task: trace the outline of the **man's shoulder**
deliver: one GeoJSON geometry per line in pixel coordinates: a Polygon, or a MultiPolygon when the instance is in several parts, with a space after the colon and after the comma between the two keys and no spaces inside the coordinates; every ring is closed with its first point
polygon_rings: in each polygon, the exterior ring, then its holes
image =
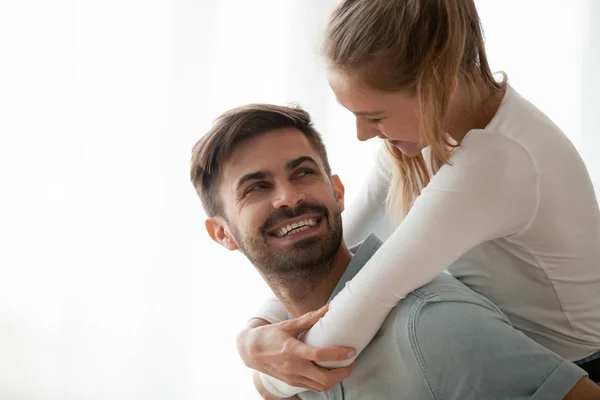
{"type": "Polygon", "coordinates": [[[436,306],[444,308],[444,304],[457,303],[465,303],[474,304],[480,306],[504,316],[501,310],[492,302],[483,296],[475,292],[462,283],[457,279],[446,273],[441,273],[432,281],[410,293],[400,304],[401,307],[397,307],[396,313],[402,313],[410,309],[412,314],[411,318],[414,319],[418,317],[416,310],[422,308],[426,305],[436,304],[436,306]]]}
{"type": "Polygon", "coordinates": [[[418,351],[420,339],[416,336],[416,332],[432,321],[435,323],[438,315],[444,315],[443,322],[439,319],[432,331],[427,336],[439,344],[456,341],[456,337],[448,337],[444,324],[449,325],[468,323],[475,326],[470,327],[473,333],[477,334],[479,323],[475,323],[470,319],[466,322],[463,314],[468,309],[471,313],[475,312],[482,319],[488,319],[492,318],[504,324],[511,325],[507,317],[494,303],[470,289],[455,278],[443,272],[432,281],[407,295],[390,313],[382,328],[381,334],[387,334],[396,346],[410,348],[411,351],[418,351]],[[395,333],[389,336],[390,331],[395,333]]]}
{"type": "Polygon", "coordinates": [[[469,289],[451,276],[441,274],[438,278],[407,296],[392,312],[382,333],[389,352],[395,351],[404,364],[419,371],[421,380],[433,398],[473,398],[473,393],[498,394],[497,398],[525,398],[546,399],[550,395],[561,399],[583,375],[583,371],[543,347],[512,327],[507,317],[491,301],[469,289]]]}
{"type": "MultiPolygon", "coordinates": [[[[447,334],[450,331],[456,331],[456,327],[466,323],[470,334],[478,335],[478,324],[471,320],[465,321],[461,314],[465,309],[470,313],[476,312],[479,319],[489,319],[491,314],[492,318],[504,320],[503,314],[488,300],[479,295],[451,276],[443,273],[429,283],[410,293],[393,308],[381,328],[360,359],[362,365],[381,365],[397,376],[403,377],[404,381],[411,382],[414,398],[436,398],[439,372],[432,359],[443,359],[447,356],[453,358],[453,352],[445,350],[464,340],[466,344],[470,339],[447,334]]],[[[444,371],[446,377],[452,376],[459,371],[444,371]]],[[[469,358],[463,357],[463,363],[469,358]]],[[[459,368],[468,368],[467,364],[459,368]]]]}

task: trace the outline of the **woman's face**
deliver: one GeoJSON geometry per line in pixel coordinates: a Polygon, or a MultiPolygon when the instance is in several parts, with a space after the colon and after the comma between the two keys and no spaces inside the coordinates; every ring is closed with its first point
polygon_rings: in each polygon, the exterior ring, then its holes
{"type": "Polygon", "coordinates": [[[342,72],[331,69],[328,73],[328,81],[339,103],[354,114],[356,118],[357,139],[364,141],[377,137],[389,141],[407,156],[412,157],[419,155],[424,146],[420,142],[420,124],[418,99],[414,96],[410,96],[402,92],[383,92],[368,89],[355,83],[342,72]]]}

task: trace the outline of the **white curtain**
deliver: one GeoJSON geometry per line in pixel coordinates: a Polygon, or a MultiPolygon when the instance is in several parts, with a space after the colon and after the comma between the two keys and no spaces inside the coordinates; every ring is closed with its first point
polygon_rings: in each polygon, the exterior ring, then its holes
{"type": "MultiPolygon", "coordinates": [[[[255,399],[249,373],[235,351],[235,336],[269,291],[242,255],[227,252],[210,241],[203,228],[203,212],[187,176],[191,148],[217,115],[229,108],[249,102],[299,103],[310,111],[328,146],[331,163],[346,185],[349,199],[358,191],[375,144],[355,141],[353,117],[337,105],[327,86],[319,52],[320,35],[334,0],[195,1],[191,0],[0,0],[0,399],[255,399]]],[[[581,149],[596,181],[600,178],[600,164],[593,155],[600,149],[598,108],[600,104],[598,28],[591,21],[600,15],[597,1],[515,1],[478,1],[487,34],[492,67],[506,71],[517,89],[548,113],[581,149]]]]}

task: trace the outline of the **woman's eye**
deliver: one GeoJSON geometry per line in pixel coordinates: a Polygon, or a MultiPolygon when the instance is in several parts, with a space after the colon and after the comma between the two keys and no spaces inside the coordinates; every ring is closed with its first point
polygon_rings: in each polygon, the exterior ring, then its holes
{"type": "Polygon", "coordinates": [[[372,119],[370,118],[366,120],[370,123],[376,124],[380,123],[383,119],[372,119]]]}

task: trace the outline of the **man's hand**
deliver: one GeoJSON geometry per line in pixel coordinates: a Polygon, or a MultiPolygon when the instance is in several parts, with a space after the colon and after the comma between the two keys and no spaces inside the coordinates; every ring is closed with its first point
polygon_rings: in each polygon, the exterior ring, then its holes
{"type": "MultiPolygon", "coordinates": [[[[278,397],[273,395],[265,389],[260,378],[260,374],[258,371],[254,371],[253,375],[253,379],[255,387],[264,400],[279,400],[282,399],[278,397]]],[[[284,399],[286,400],[299,400],[301,399],[297,396],[293,396],[291,397],[284,399]]]]}
{"type": "Polygon", "coordinates": [[[308,313],[300,317],[275,324],[270,324],[244,330],[238,337],[238,349],[244,362],[248,367],[266,374],[282,381],[290,385],[320,392],[329,390],[351,374],[353,365],[330,370],[317,366],[313,362],[339,361],[354,357],[353,349],[340,347],[318,348],[307,345],[297,339],[300,334],[314,325],[327,311],[327,305],[319,310],[308,313]]]}
{"type": "Polygon", "coordinates": [[[595,400],[600,399],[600,387],[588,378],[584,376],[571,390],[563,400],[595,400]]]}

